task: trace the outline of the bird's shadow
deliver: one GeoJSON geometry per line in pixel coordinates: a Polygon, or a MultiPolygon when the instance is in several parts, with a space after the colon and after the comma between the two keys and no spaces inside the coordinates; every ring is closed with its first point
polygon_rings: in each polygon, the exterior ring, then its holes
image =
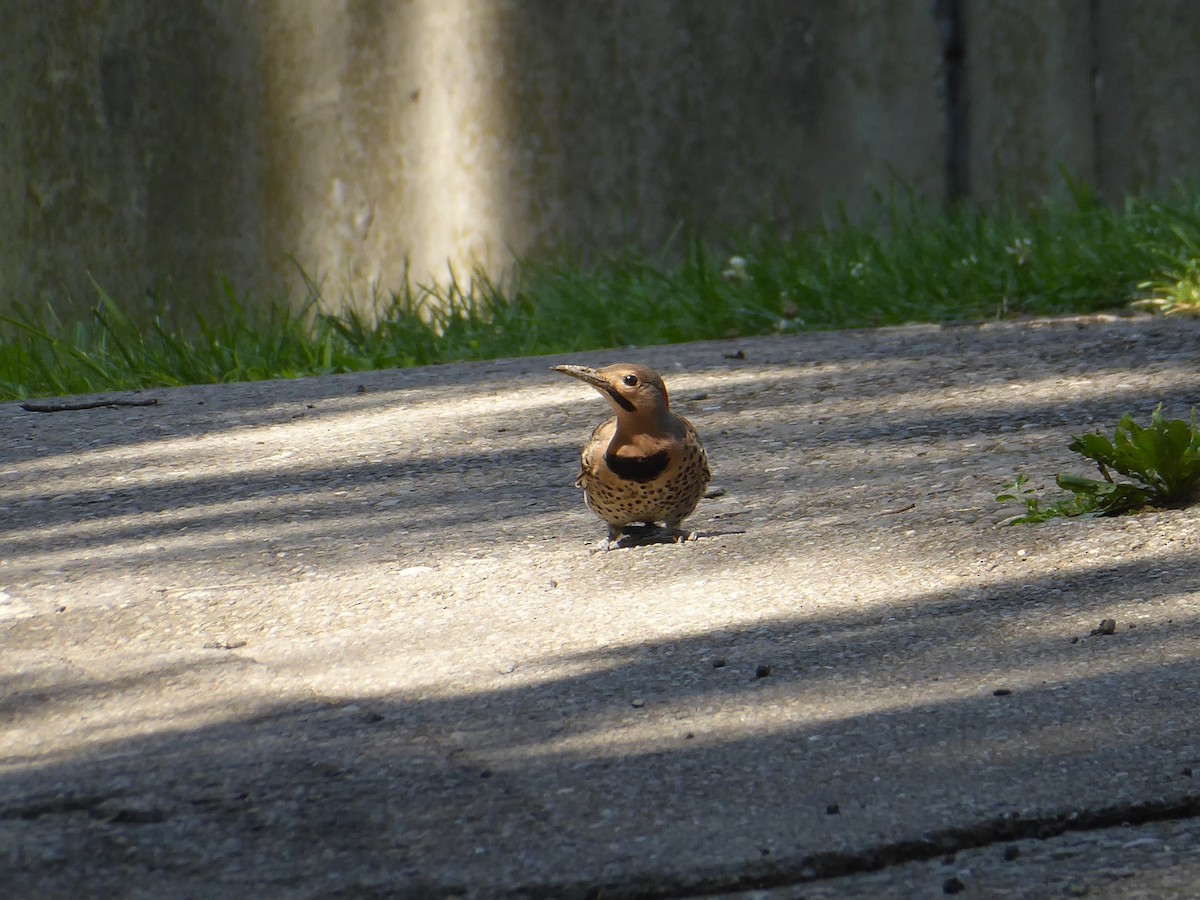
{"type": "Polygon", "coordinates": [[[716,537],[746,534],[744,529],[711,530],[691,532],[685,540],[679,541],[676,535],[662,525],[632,524],[624,528],[622,536],[607,548],[611,550],[626,549],[663,544],[688,543],[698,540],[716,537]]]}

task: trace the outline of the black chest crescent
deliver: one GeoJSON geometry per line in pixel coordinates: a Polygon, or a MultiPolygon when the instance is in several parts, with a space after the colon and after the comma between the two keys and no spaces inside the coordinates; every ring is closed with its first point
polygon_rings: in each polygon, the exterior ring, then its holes
{"type": "Polygon", "coordinates": [[[668,466],[670,461],[668,452],[664,449],[652,455],[631,457],[612,454],[606,454],[605,459],[608,468],[621,479],[640,483],[645,483],[653,480],[663,473],[668,466]]]}

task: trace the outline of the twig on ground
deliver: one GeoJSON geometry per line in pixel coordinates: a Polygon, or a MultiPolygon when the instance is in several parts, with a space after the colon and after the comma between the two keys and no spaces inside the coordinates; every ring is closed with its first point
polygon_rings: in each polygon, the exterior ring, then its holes
{"type": "Polygon", "coordinates": [[[53,412],[83,410],[99,408],[138,407],[144,407],[157,405],[159,401],[155,398],[122,399],[114,398],[107,398],[91,401],[66,401],[62,402],[40,401],[28,401],[20,404],[21,408],[27,411],[38,412],[53,412]]]}

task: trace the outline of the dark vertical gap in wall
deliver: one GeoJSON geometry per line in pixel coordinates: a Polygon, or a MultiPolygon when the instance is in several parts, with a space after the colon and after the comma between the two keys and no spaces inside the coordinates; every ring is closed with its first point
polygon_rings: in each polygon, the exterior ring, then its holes
{"type": "Polygon", "coordinates": [[[1100,196],[1104,196],[1106,184],[1103,159],[1102,132],[1103,73],[1101,67],[1101,45],[1100,0],[1090,0],[1088,8],[1088,16],[1090,68],[1089,99],[1091,106],[1091,135],[1092,177],[1100,196]]]}
{"type": "Polygon", "coordinates": [[[943,102],[945,121],[945,170],[946,200],[950,204],[970,194],[968,147],[969,137],[965,31],[963,25],[963,0],[934,0],[933,11],[939,27],[942,51],[943,102]]]}

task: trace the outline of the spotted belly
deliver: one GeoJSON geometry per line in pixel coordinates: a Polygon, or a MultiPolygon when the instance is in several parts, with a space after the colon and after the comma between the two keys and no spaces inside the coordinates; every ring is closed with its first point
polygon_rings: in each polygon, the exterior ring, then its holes
{"type": "Polygon", "coordinates": [[[614,528],[619,528],[636,523],[658,524],[663,522],[672,528],[693,512],[704,493],[710,475],[702,447],[695,448],[676,460],[649,457],[632,462],[628,460],[611,460],[602,454],[585,455],[579,483],[583,487],[587,506],[614,528]]]}

